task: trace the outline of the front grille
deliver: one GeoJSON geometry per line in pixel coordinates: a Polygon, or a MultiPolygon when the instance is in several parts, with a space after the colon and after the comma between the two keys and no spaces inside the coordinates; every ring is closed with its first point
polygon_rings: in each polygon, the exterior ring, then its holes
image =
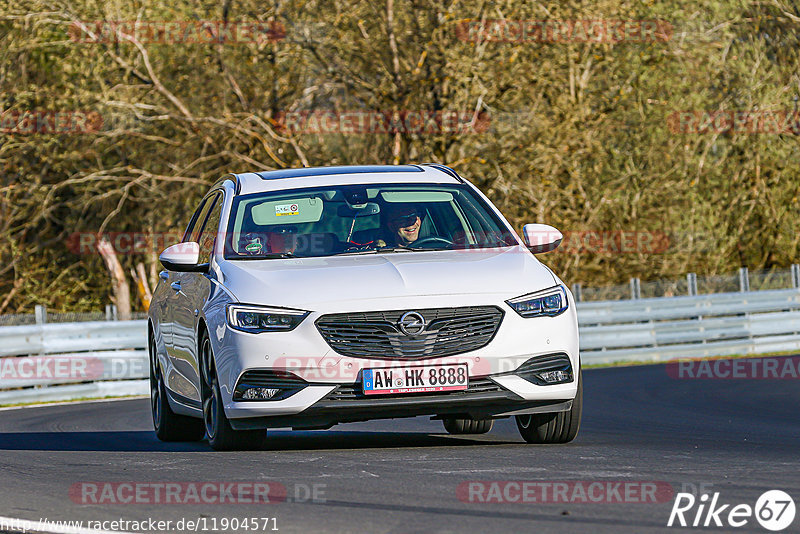
{"type": "Polygon", "coordinates": [[[425,318],[426,328],[421,334],[407,335],[400,330],[398,323],[403,314],[410,310],[332,314],[322,316],[315,323],[319,331],[330,347],[340,354],[353,357],[371,358],[416,359],[447,356],[476,350],[488,344],[497,332],[503,316],[503,311],[495,306],[444,308],[413,310],[425,318]]]}
{"type": "Polygon", "coordinates": [[[361,382],[350,385],[340,385],[333,391],[326,396],[324,400],[338,401],[359,400],[372,397],[387,398],[395,397],[422,396],[460,396],[481,393],[491,393],[505,391],[502,387],[490,380],[485,378],[478,378],[474,379],[470,379],[467,390],[449,392],[404,394],[372,395],[364,395],[361,382]]]}

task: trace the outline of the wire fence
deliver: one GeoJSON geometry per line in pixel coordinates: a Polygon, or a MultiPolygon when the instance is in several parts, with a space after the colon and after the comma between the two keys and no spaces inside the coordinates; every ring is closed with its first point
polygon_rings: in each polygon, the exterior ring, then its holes
{"type": "MultiPolygon", "coordinates": [[[[698,276],[690,272],[684,279],[643,281],[634,277],[626,284],[597,287],[585,287],[581,284],[574,284],[572,288],[578,302],[610,301],[681,296],[800,288],[800,265],[795,264],[789,269],[780,269],[753,271],[743,267],[735,274],[698,276]]],[[[35,314],[12,314],[0,315],[0,326],[13,326],[49,323],[61,323],[118,320],[116,306],[107,304],[105,311],[60,313],[48,311],[44,306],[36,306],[35,314]]],[[[147,312],[132,312],[131,320],[146,319],[147,312]]]]}
{"type": "MultiPolygon", "coordinates": [[[[107,306],[105,311],[85,312],[52,312],[48,310],[43,306],[37,305],[33,314],[10,314],[0,315],[0,327],[5,326],[19,326],[39,324],[66,323],[100,321],[118,320],[118,315],[115,306],[111,305],[107,306]]],[[[131,312],[131,320],[147,319],[147,313],[145,312],[131,312]]]]}
{"type": "Polygon", "coordinates": [[[8,314],[4,315],[0,315],[0,326],[14,326],[31,325],[36,324],[36,316],[33,314],[8,314]]]}
{"type": "Polygon", "coordinates": [[[741,292],[800,288],[800,265],[795,264],[789,269],[779,269],[752,271],[742,267],[737,273],[722,275],[713,275],[699,276],[690,272],[684,279],[668,280],[642,281],[637,278],[630,279],[630,283],[603,287],[584,287],[580,284],[575,284],[572,289],[577,300],[582,302],[601,301],[614,301],[645,298],[655,298],[741,292]]]}

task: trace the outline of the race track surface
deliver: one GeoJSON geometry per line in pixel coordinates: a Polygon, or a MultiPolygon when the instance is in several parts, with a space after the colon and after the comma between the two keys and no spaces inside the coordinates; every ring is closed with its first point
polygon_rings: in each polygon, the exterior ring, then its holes
{"type": "MultiPolygon", "coordinates": [[[[221,453],[211,451],[206,443],[166,444],[159,442],[152,431],[148,399],[38,407],[0,411],[0,515],[14,518],[61,520],[203,520],[199,532],[224,518],[271,518],[265,531],[295,532],[368,532],[372,533],[487,532],[657,532],[694,531],[666,527],[676,491],[703,487],[707,493],[720,492],[721,502],[753,504],[766,489],[781,489],[796,497],[800,494],[800,389],[796,380],[682,380],[671,378],[663,365],[585,370],[584,415],[580,434],[572,444],[557,446],[525,445],[512,419],[498,420],[489,435],[459,437],[446,435],[440,421],[416,418],[341,425],[326,431],[271,431],[267,450],[221,453]],[[128,483],[144,487],[166,482],[226,483],[275,481],[287,489],[288,501],[268,504],[178,504],[166,502],[86,502],[80,491],[89,483],[118,488],[110,483],[128,483]],[[512,481],[569,482],[585,488],[593,482],[656,483],[670,492],[658,502],[578,502],[573,494],[570,502],[471,502],[465,489],[471,481],[512,481]],[[317,501],[295,502],[308,496],[316,484],[317,501]]],[[[754,519],[737,532],[766,532],[754,519]]],[[[786,531],[797,532],[800,518],[786,531]]],[[[259,519],[256,531],[264,531],[264,521],[259,519]]]]}

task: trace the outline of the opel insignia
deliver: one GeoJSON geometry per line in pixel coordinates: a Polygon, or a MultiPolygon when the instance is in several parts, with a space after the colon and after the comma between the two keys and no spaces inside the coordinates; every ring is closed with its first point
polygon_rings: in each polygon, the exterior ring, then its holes
{"type": "Polygon", "coordinates": [[[488,433],[495,419],[514,417],[522,437],[529,443],[567,443],[576,437],[581,419],[582,388],[575,303],[569,288],[534,255],[556,249],[563,237],[553,226],[528,223],[519,237],[496,207],[473,185],[447,166],[427,165],[319,167],[228,175],[210,188],[191,217],[181,242],[164,250],[159,259],[164,267],[148,313],[152,417],[157,437],[168,442],[208,439],[214,450],[253,448],[263,445],[269,428],[326,429],[339,423],[418,416],[441,420],[449,434],[488,433]]]}

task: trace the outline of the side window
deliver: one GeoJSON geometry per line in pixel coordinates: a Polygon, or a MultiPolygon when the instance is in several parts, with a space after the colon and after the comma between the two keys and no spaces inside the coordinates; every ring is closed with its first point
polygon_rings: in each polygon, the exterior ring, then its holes
{"type": "Polygon", "coordinates": [[[200,205],[194,213],[188,225],[183,237],[182,242],[196,241],[196,239],[192,239],[198,234],[203,222],[206,217],[212,201],[214,197],[208,197],[202,200],[200,205]]]}
{"type": "Polygon", "coordinates": [[[200,242],[201,236],[204,226],[206,220],[215,203],[218,194],[213,194],[208,197],[206,202],[196,221],[191,233],[191,237],[190,241],[200,242]]]}
{"type": "Polygon", "coordinates": [[[470,227],[475,240],[479,244],[483,244],[492,243],[510,245],[516,244],[515,238],[501,226],[493,222],[490,218],[489,208],[483,209],[477,206],[474,200],[462,197],[464,202],[461,205],[463,209],[463,213],[470,227]]]}
{"type": "Polygon", "coordinates": [[[449,202],[438,202],[430,205],[429,212],[433,226],[436,232],[435,236],[442,237],[451,240],[457,240],[461,242],[465,240],[469,234],[469,229],[468,224],[463,218],[456,202],[453,200],[449,202]]]}
{"type": "Polygon", "coordinates": [[[219,226],[223,201],[222,193],[218,193],[209,199],[210,210],[197,240],[200,245],[200,263],[209,263],[214,247],[219,230],[219,226]]]}

